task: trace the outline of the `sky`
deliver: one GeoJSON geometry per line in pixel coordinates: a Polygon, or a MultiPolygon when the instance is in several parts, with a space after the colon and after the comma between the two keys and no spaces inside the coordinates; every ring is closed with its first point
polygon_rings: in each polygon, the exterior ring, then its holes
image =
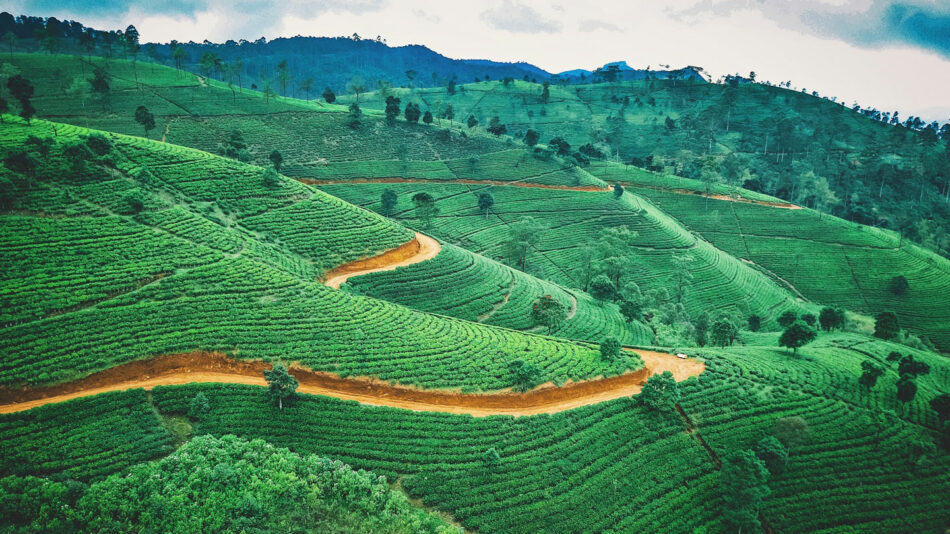
{"type": "Polygon", "coordinates": [[[593,69],[608,62],[624,60],[633,68],[694,65],[703,67],[715,79],[724,74],[756,72],[758,80],[782,82],[852,103],[943,122],[950,121],[950,0],[602,0],[598,2],[562,0],[338,0],[334,1],[196,0],[8,0],[10,13],[73,19],[102,30],[136,25],[143,41],[152,42],[272,38],[298,35],[383,37],[391,45],[422,44],[449,57],[529,62],[553,73],[576,68],[593,69]]]}

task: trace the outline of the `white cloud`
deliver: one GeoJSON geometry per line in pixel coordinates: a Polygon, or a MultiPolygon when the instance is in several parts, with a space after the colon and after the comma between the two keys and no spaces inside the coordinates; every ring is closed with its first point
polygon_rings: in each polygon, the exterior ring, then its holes
{"type": "Polygon", "coordinates": [[[512,0],[503,0],[501,4],[495,8],[484,11],[481,15],[482,19],[493,28],[514,33],[553,33],[561,30],[562,24],[556,20],[544,18],[540,13],[533,8],[525,4],[517,3],[512,0]]]}
{"type": "Polygon", "coordinates": [[[603,21],[591,19],[586,19],[579,22],[578,26],[578,30],[582,32],[590,32],[604,30],[602,31],[617,32],[621,32],[622,30],[619,26],[603,21]]]}

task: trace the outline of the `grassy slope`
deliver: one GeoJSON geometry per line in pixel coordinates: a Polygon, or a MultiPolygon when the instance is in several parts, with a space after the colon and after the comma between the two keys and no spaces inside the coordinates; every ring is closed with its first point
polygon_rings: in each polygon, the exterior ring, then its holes
{"type": "MultiPolygon", "coordinates": [[[[288,179],[273,187],[263,186],[260,169],[188,149],[130,137],[114,136],[116,169],[92,165],[81,177],[65,169],[59,144],[33,180],[1,170],[16,185],[15,202],[0,218],[4,240],[4,313],[0,335],[0,377],[4,383],[58,381],[149,355],[203,349],[233,352],[241,357],[300,361],[313,368],[434,387],[497,389],[513,385],[506,364],[518,357],[542,367],[545,379],[560,381],[619,371],[589,347],[434,316],[329,289],[315,281],[322,267],[377,252],[408,240],[412,233],[399,225],[288,179]],[[127,190],[144,198],[145,210],[137,215],[122,215],[127,190]],[[18,273],[31,273],[27,287],[18,273]]],[[[4,127],[0,142],[5,150],[21,145],[26,135],[51,135],[55,124],[37,121],[29,127],[20,123],[4,127]]],[[[57,141],[61,144],[88,131],[57,124],[57,141]]]]}
{"type": "MultiPolygon", "coordinates": [[[[690,229],[733,256],[749,260],[791,284],[807,298],[823,304],[840,306],[872,315],[885,310],[897,312],[905,329],[928,336],[940,348],[950,347],[950,308],[945,300],[950,276],[950,261],[899,237],[896,233],[852,223],[808,209],[786,210],[753,204],[711,200],[693,195],[651,190],[650,186],[673,187],[702,192],[704,186],[697,181],[626,169],[616,164],[603,164],[592,172],[608,181],[621,179],[638,194],[649,198],[690,229]],[[891,277],[905,275],[911,287],[906,295],[896,296],[890,290],[891,277]]],[[[778,200],[752,193],[754,200],[778,200]]]]}
{"type": "Polygon", "coordinates": [[[761,273],[691,234],[670,217],[642,199],[629,194],[619,201],[610,193],[559,191],[505,187],[482,188],[478,186],[421,183],[417,184],[350,184],[321,186],[323,190],[369,209],[377,209],[381,192],[386,188],[396,190],[401,201],[396,218],[415,225],[414,212],[406,200],[420,190],[434,195],[441,210],[432,232],[446,240],[490,257],[501,257],[501,243],[508,237],[508,226],[524,216],[531,216],[542,221],[547,227],[538,249],[530,257],[533,273],[573,288],[583,284],[582,246],[595,242],[602,229],[624,225],[640,233],[635,242],[637,256],[643,267],[627,276],[644,290],[669,288],[673,256],[684,255],[691,259],[695,283],[684,301],[690,311],[696,313],[718,309],[760,314],[769,322],[788,309],[799,309],[800,305],[790,294],[761,273]],[[488,218],[478,212],[476,198],[481,191],[491,191],[496,202],[488,218]]]}

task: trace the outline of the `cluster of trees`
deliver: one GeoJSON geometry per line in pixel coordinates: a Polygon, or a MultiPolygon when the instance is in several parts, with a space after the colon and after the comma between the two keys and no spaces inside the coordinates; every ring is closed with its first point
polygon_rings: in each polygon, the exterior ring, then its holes
{"type": "Polygon", "coordinates": [[[448,533],[457,531],[442,520],[410,504],[403,493],[392,491],[385,478],[354,470],[341,462],[314,456],[302,456],[259,440],[248,441],[234,436],[215,437],[206,435],[193,438],[170,456],[158,461],[135,465],[127,472],[119,473],[89,485],[72,480],[59,481],[33,477],[0,477],[0,518],[9,532],[116,532],[153,531],[190,533],[205,532],[271,532],[287,529],[287,524],[311,532],[411,532],[448,533]]]}

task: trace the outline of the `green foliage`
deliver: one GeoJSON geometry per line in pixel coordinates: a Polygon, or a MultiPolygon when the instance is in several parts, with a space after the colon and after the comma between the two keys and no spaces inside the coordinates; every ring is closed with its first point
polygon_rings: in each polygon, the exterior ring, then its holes
{"type": "Polygon", "coordinates": [[[806,313],[801,316],[801,320],[810,326],[814,327],[817,322],[817,318],[814,314],[806,313]]]}
{"type": "Polygon", "coordinates": [[[784,472],[787,466],[788,460],[788,450],[775,436],[766,436],[758,441],[754,448],[755,455],[763,462],[771,475],[776,476],[784,472]]]}
{"type": "Polygon", "coordinates": [[[787,311],[778,317],[777,322],[781,327],[786,328],[793,324],[798,318],[798,316],[795,312],[791,311],[787,311]]]}
{"type": "Polygon", "coordinates": [[[950,394],[943,393],[931,399],[929,404],[932,409],[937,412],[938,418],[941,423],[946,423],[950,418],[950,394]]]}
{"type": "Polygon", "coordinates": [[[624,188],[619,184],[615,184],[614,183],[613,188],[614,197],[619,199],[623,195],[624,191],[624,188]]]}
{"type": "Polygon", "coordinates": [[[267,168],[262,171],[262,184],[266,187],[270,188],[277,187],[280,183],[280,178],[275,169],[271,168],[267,168]]]}
{"type": "Polygon", "coordinates": [[[488,212],[489,212],[494,204],[494,197],[489,192],[479,193],[478,200],[478,207],[481,212],[487,216],[488,212]]]}
{"type": "Polygon", "coordinates": [[[281,364],[275,364],[271,370],[265,370],[264,375],[268,385],[268,394],[271,400],[276,402],[280,410],[283,410],[283,403],[285,400],[289,401],[295,398],[298,385],[298,381],[289,373],[287,367],[281,364]]]}
{"type": "Polygon", "coordinates": [[[473,128],[478,125],[479,122],[472,113],[467,117],[466,123],[469,129],[473,128]]]}
{"type": "Polygon", "coordinates": [[[819,324],[822,330],[830,331],[843,328],[845,320],[844,312],[839,308],[823,307],[820,312],[818,319],[819,324]]]}
{"type": "Polygon", "coordinates": [[[279,173],[281,166],[283,162],[283,158],[281,154],[278,150],[273,150],[270,154],[268,158],[273,165],[275,171],[279,173]]]}
{"type": "Polygon", "coordinates": [[[747,324],[749,330],[753,332],[757,332],[761,329],[762,319],[759,315],[753,314],[748,317],[747,324]]]}
{"type": "Polygon", "coordinates": [[[611,301],[616,299],[618,295],[617,289],[612,280],[605,274],[599,274],[592,279],[588,290],[593,297],[603,301],[611,301]]]}
{"type": "Polygon", "coordinates": [[[861,363],[862,373],[859,379],[859,384],[867,390],[872,389],[875,385],[880,377],[884,374],[884,369],[877,365],[871,361],[865,361],[861,363]]]}
{"type": "Polygon", "coordinates": [[[334,92],[327,86],[322,94],[322,96],[327,104],[332,104],[336,100],[336,96],[334,92]]]}
{"type": "Polygon", "coordinates": [[[902,375],[896,383],[897,391],[897,399],[904,404],[911,402],[916,395],[918,388],[913,376],[911,375],[902,375]]]}
{"type": "Polygon", "coordinates": [[[536,130],[529,128],[526,132],[523,139],[524,143],[529,147],[533,147],[537,144],[540,139],[540,133],[536,130]]]}
{"type": "Polygon", "coordinates": [[[900,331],[900,327],[899,320],[894,312],[884,311],[875,316],[874,336],[878,338],[887,340],[892,339],[898,335],[900,331]]]}
{"type": "Polygon", "coordinates": [[[385,114],[387,123],[390,125],[394,125],[396,119],[400,113],[400,99],[393,96],[387,96],[386,101],[385,114]]]}
{"type": "Polygon", "coordinates": [[[791,348],[796,354],[798,349],[814,340],[817,336],[816,331],[805,323],[801,321],[795,321],[784,330],[779,339],[779,345],[784,347],[791,348]]]}
{"type": "Polygon", "coordinates": [[[680,399],[680,394],[679,387],[670,371],[665,371],[662,373],[654,374],[649,377],[646,383],[643,387],[638,397],[641,402],[655,410],[671,410],[680,399]]]}
{"type": "Polygon", "coordinates": [[[522,392],[528,391],[541,381],[541,370],[537,367],[520,359],[510,361],[508,367],[513,379],[516,389],[522,392]]]}
{"type": "MultiPolygon", "coordinates": [[[[312,532],[452,532],[451,528],[441,520],[410,505],[405,496],[390,489],[385,478],[364,472],[356,472],[341,462],[313,456],[301,456],[258,440],[246,441],[230,436],[220,438],[202,436],[195,438],[168,457],[159,461],[135,466],[126,474],[116,475],[87,487],[32,479],[0,479],[0,491],[5,496],[31,497],[24,511],[32,508],[38,513],[29,518],[33,525],[42,525],[42,531],[125,532],[129,531],[218,532],[264,532],[284,529],[291,525],[312,532]]],[[[21,517],[4,515],[5,524],[25,524],[21,517]]]]}
{"type": "Polygon", "coordinates": [[[150,112],[146,106],[141,105],[136,108],[134,116],[135,121],[143,127],[147,139],[149,131],[156,127],[154,115],[150,112]]]}
{"type": "Polygon", "coordinates": [[[192,399],[189,405],[187,416],[192,419],[197,420],[201,420],[203,416],[210,412],[210,404],[208,399],[204,392],[198,392],[192,399]]]}
{"type": "Polygon", "coordinates": [[[899,275],[892,278],[890,284],[889,288],[891,292],[895,295],[900,297],[906,295],[910,288],[909,282],[906,277],[902,275],[899,275]]]}
{"type": "Polygon", "coordinates": [[[769,472],[765,463],[750,450],[737,450],[724,457],[720,480],[720,486],[723,502],[723,518],[730,529],[738,532],[753,531],[759,528],[758,511],[763,501],[770,493],[768,485],[769,472]]]}
{"type": "Polygon", "coordinates": [[[724,347],[731,345],[738,336],[739,332],[738,328],[730,318],[723,317],[718,319],[712,324],[710,332],[710,341],[717,346],[724,347]]]}
{"type": "Polygon", "coordinates": [[[601,356],[604,360],[611,361],[615,360],[621,356],[621,343],[615,338],[610,337],[603,340],[600,344],[600,352],[601,356]]]}
{"type": "Polygon", "coordinates": [[[411,124],[418,123],[421,115],[421,111],[417,103],[407,103],[404,113],[407,122],[411,124]]]}
{"type": "Polygon", "coordinates": [[[398,204],[398,198],[397,193],[393,190],[388,188],[382,192],[380,200],[380,213],[385,216],[390,217],[394,214],[398,204]]]}
{"type": "Polygon", "coordinates": [[[500,121],[498,116],[491,117],[487,131],[492,134],[496,136],[503,135],[507,133],[507,127],[500,121]]]}
{"type": "Polygon", "coordinates": [[[420,192],[413,195],[412,200],[415,207],[415,214],[422,223],[423,227],[431,229],[433,220],[439,214],[439,209],[436,205],[434,197],[426,192],[420,192]]]}
{"type": "Polygon", "coordinates": [[[531,316],[535,323],[541,326],[547,327],[549,333],[556,329],[566,320],[567,312],[566,307],[550,295],[545,295],[538,298],[532,305],[531,316]]]}

